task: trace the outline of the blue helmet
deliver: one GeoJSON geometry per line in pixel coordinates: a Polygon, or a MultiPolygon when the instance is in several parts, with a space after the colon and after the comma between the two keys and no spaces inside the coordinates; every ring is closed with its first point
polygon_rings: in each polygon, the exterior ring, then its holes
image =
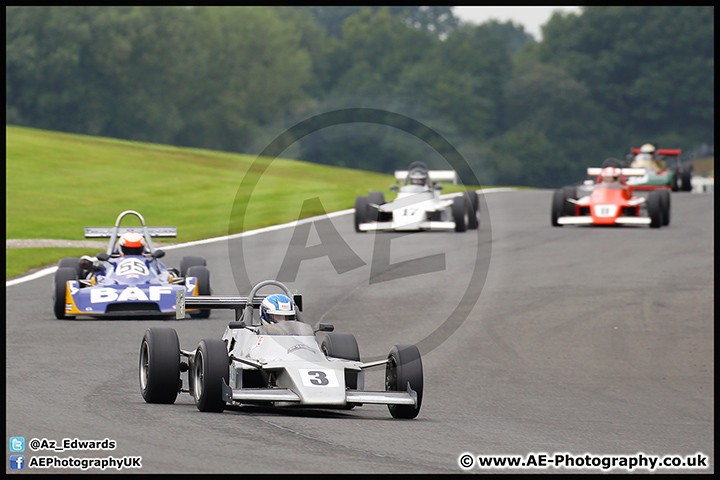
{"type": "Polygon", "coordinates": [[[290,298],[282,294],[273,294],[268,296],[261,302],[260,313],[261,320],[265,323],[276,323],[279,321],[289,321],[296,320],[296,315],[294,303],[290,298]]]}

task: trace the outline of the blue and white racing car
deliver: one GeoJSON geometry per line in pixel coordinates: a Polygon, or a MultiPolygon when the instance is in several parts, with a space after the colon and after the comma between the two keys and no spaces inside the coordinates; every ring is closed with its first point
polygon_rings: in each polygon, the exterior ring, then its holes
{"type": "MultiPolygon", "coordinates": [[[[53,302],[55,316],[59,319],[71,319],[77,317],[155,317],[159,316],[176,317],[176,292],[181,289],[186,296],[211,295],[210,274],[204,258],[195,256],[184,256],[178,269],[167,267],[159,260],[166,252],[154,248],[151,238],[176,238],[176,227],[147,227],[141,214],[131,209],[120,213],[113,227],[85,227],[85,238],[109,238],[107,251],[98,253],[96,257],[68,258],[61,259],[54,277],[53,302]],[[140,221],[141,227],[120,227],[121,220],[128,215],[135,215],[140,221]]],[[[209,318],[210,309],[194,309],[187,312],[192,318],[209,318]]]]}

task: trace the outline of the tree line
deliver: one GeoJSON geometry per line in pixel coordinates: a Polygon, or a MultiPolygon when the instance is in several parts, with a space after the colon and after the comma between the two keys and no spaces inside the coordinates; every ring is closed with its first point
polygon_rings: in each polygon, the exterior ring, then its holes
{"type": "MultiPolygon", "coordinates": [[[[543,28],[543,40],[537,41],[519,25],[492,21],[477,25],[460,22],[449,7],[125,7],[14,7],[6,7],[6,123],[45,129],[175,145],[256,154],[283,131],[317,114],[345,109],[350,117],[299,139],[285,155],[308,161],[390,173],[418,159],[440,167],[443,153],[436,144],[420,142],[411,131],[394,128],[382,123],[353,123],[352,109],[364,108],[401,114],[441,134],[460,152],[480,183],[554,187],[579,180],[587,166],[599,164],[606,156],[620,157],[644,141],[688,152],[714,144],[714,7],[583,7],[580,14],[555,14],[543,28]]],[[[465,180],[471,172],[460,169],[465,180]]]]}

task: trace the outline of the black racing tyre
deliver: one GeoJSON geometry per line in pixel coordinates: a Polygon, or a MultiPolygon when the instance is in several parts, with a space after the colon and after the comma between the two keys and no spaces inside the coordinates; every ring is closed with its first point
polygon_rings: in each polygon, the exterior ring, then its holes
{"type": "Polygon", "coordinates": [[[225,342],[219,339],[205,339],[200,342],[195,354],[192,373],[193,391],[196,406],[202,412],[221,412],[225,409],[226,403],[222,395],[222,388],[223,380],[227,385],[229,376],[229,359],[225,342]]]}
{"type": "Polygon", "coordinates": [[[466,198],[466,202],[468,210],[468,221],[467,228],[474,230],[479,227],[479,207],[477,193],[475,190],[469,190],[465,192],[466,198]]]}
{"type": "Polygon", "coordinates": [[[663,217],[662,226],[668,226],[670,222],[670,210],[671,198],[670,193],[667,189],[659,190],[660,196],[660,200],[663,217]]]}
{"type": "Polygon", "coordinates": [[[368,200],[368,196],[357,196],[355,202],[355,206],[354,223],[356,232],[362,232],[359,227],[360,224],[367,222],[368,200]]]}
{"type": "Polygon", "coordinates": [[[67,267],[75,269],[79,278],[83,278],[83,270],[80,266],[80,259],[77,257],[70,257],[61,259],[58,263],[58,268],[65,268],[67,267]]]}
{"type": "Polygon", "coordinates": [[[679,191],[681,187],[680,169],[677,167],[673,167],[672,169],[673,177],[671,185],[670,185],[673,192],[679,191]]]}
{"type": "Polygon", "coordinates": [[[464,232],[468,229],[465,221],[466,211],[465,196],[458,196],[453,199],[452,210],[453,219],[455,223],[455,232],[464,232]]]}
{"type": "Polygon", "coordinates": [[[187,276],[187,272],[190,267],[197,266],[207,266],[206,260],[202,257],[196,256],[186,256],[182,258],[180,265],[180,273],[182,277],[187,276]]]}
{"type": "MultiPolygon", "coordinates": [[[[358,344],[354,335],[350,333],[337,332],[328,333],[321,343],[321,351],[328,357],[340,358],[350,360],[359,361],[360,357],[358,344]]],[[[352,389],[357,389],[358,372],[345,370],[345,383],[347,388],[352,389]]]]}
{"type": "Polygon", "coordinates": [[[559,217],[564,216],[565,207],[565,203],[567,203],[565,199],[565,194],[563,189],[558,189],[554,191],[552,202],[551,213],[551,222],[552,226],[559,227],[563,227],[558,222],[559,217]]]}
{"type": "Polygon", "coordinates": [[[175,402],[181,385],[180,374],[180,348],[177,334],[174,329],[163,327],[151,327],[146,330],[141,345],[139,361],[139,377],[142,396],[147,403],[171,404],[175,402]]]}
{"type": "Polygon", "coordinates": [[[567,200],[570,199],[577,200],[578,197],[577,192],[577,188],[573,186],[564,186],[563,190],[565,197],[563,212],[564,216],[575,216],[575,205],[567,200]]]}
{"type": "Polygon", "coordinates": [[[663,222],[663,215],[660,194],[658,191],[651,191],[648,197],[647,204],[648,214],[651,220],[650,227],[653,228],[660,228],[663,222]]]}
{"type": "MultiPolygon", "coordinates": [[[[192,266],[187,271],[187,277],[196,277],[197,280],[198,294],[204,296],[211,295],[210,278],[210,270],[205,266],[192,266]]],[[[209,318],[211,310],[209,309],[202,309],[196,312],[189,312],[190,318],[204,319],[209,318]]]]}
{"type": "Polygon", "coordinates": [[[693,171],[691,165],[683,165],[683,169],[679,170],[680,176],[680,190],[683,191],[688,192],[692,190],[691,180],[693,171]]]}
{"type": "Polygon", "coordinates": [[[373,191],[369,193],[368,198],[368,202],[374,204],[381,205],[385,203],[384,196],[383,192],[379,191],[373,191]]]}
{"type": "Polygon", "coordinates": [[[385,386],[386,391],[408,391],[408,386],[417,393],[417,404],[413,406],[409,405],[388,405],[389,411],[394,418],[412,419],[418,415],[421,406],[423,393],[423,374],[422,363],[419,351],[415,345],[395,345],[390,351],[386,365],[385,386]]]}
{"type": "Polygon", "coordinates": [[[72,319],[76,317],[72,316],[65,315],[66,293],[67,287],[66,282],[70,280],[78,280],[77,270],[72,267],[62,267],[57,269],[54,277],[53,296],[54,313],[57,319],[72,319]]]}

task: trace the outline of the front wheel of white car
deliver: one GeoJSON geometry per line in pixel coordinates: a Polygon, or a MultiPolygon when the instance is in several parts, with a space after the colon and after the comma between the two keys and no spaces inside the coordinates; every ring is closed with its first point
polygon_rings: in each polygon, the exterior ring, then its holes
{"type": "Polygon", "coordinates": [[[219,339],[204,339],[200,343],[194,356],[192,378],[195,403],[199,410],[205,412],[223,412],[226,403],[222,395],[222,388],[223,380],[227,385],[229,376],[229,359],[225,343],[219,339]]]}
{"type": "Polygon", "coordinates": [[[139,361],[139,378],[142,396],[147,403],[154,403],[171,404],[175,402],[180,388],[180,350],[178,337],[176,331],[171,328],[152,327],[146,330],[141,345],[139,361]]]}
{"type": "Polygon", "coordinates": [[[415,392],[417,396],[417,400],[415,405],[388,405],[389,411],[394,418],[410,419],[415,418],[418,414],[421,406],[423,394],[423,371],[421,358],[418,348],[414,345],[395,345],[391,350],[388,356],[388,360],[386,366],[386,378],[385,383],[386,391],[397,391],[408,392],[408,387],[415,392]]]}
{"type": "Polygon", "coordinates": [[[367,219],[368,201],[368,196],[357,196],[355,203],[354,224],[356,232],[363,232],[360,228],[360,224],[366,223],[367,219]]]}
{"type": "Polygon", "coordinates": [[[468,215],[468,229],[474,230],[479,228],[479,206],[477,194],[476,190],[469,190],[465,192],[468,215]]]}
{"type": "Polygon", "coordinates": [[[466,232],[467,226],[465,220],[466,209],[465,200],[465,196],[458,196],[453,199],[452,209],[453,219],[455,223],[455,232],[466,232]]]}

